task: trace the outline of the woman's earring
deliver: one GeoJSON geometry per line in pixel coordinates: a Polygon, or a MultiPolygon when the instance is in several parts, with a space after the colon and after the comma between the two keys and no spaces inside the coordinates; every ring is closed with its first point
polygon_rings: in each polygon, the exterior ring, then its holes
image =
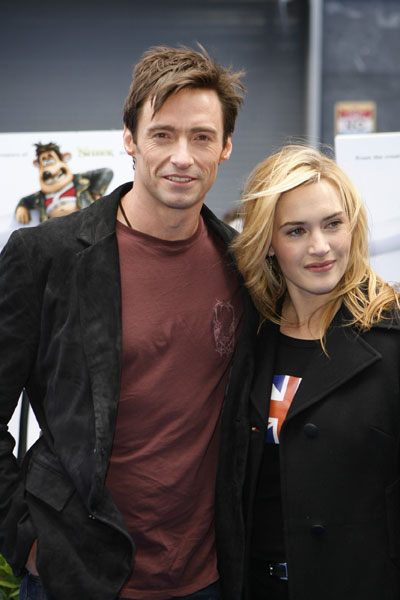
{"type": "Polygon", "coordinates": [[[273,270],[273,260],[274,256],[268,254],[266,258],[267,262],[268,269],[272,272],[273,270]]]}

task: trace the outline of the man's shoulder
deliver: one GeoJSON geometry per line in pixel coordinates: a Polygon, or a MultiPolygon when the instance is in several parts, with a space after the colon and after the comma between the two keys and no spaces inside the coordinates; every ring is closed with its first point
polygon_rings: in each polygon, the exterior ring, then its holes
{"type": "Polygon", "coordinates": [[[217,217],[206,205],[203,205],[201,212],[201,214],[207,227],[213,231],[224,241],[226,245],[229,245],[233,238],[237,235],[237,231],[217,217]]]}

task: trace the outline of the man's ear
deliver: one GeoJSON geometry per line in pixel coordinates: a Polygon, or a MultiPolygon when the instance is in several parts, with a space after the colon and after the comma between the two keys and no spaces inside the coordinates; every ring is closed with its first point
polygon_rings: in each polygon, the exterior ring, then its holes
{"type": "Polygon", "coordinates": [[[128,155],[134,157],[136,153],[136,145],[133,139],[132,133],[130,131],[127,127],[128,126],[124,125],[123,137],[123,141],[124,147],[128,155]]]}
{"type": "Polygon", "coordinates": [[[232,151],[232,147],[231,136],[228,136],[227,141],[221,153],[220,158],[220,163],[228,160],[230,157],[232,151]]]}

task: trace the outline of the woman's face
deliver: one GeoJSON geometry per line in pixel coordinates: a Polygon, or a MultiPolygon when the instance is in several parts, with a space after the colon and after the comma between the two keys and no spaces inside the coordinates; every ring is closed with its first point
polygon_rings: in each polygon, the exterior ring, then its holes
{"type": "Polygon", "coordinates": [[[271,245],[269,255],[275,255],[286,282],[289,294],[292,300],[311,301],[317,295],[322,297],[332,291],[341,279],[347,268],[351,243],[351,234],[349,220],[345,213],[340,195],[336,187],[325,178],[319,182],[301,186],[282,194],[277,204],[271,245]]]}

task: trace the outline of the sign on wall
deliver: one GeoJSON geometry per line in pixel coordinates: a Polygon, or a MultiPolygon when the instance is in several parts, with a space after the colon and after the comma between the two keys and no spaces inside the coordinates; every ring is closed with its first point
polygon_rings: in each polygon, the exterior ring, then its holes
{"type": "Polygon", "coordinates": [[[400,132],[396,133],[379,133],[367,135],[340,135],[335,138],[336,161],[339,165],[349,176],[361,194],[366,207],[369,221],[371,265],[378,274],[385,280],[392,283],[400,281],[400,132]]]}
{"type": "Polygon", "coordinates": [[[335,121],[335,134],[350,134],[373,133],[376,129],[376,104],[372,101],[365,101],[349,102],[344,101],[335,103],[335,113],[334,117],[335,121]]]}

